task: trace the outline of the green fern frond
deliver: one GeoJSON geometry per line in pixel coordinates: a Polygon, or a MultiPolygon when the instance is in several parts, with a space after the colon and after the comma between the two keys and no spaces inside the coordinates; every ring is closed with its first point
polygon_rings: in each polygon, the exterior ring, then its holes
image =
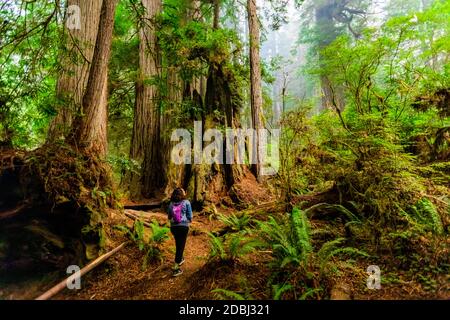
{"type": "Polygon", "coordinates": [[[246,298],[242,295],[232,291],[223,289],[215,289],[210,292],[215,293],[217,298],[223,300],[246,300],[246,298]]]}
{"type": "Polygon", "coordinates": [[[423,216],[426,221],[426,223],[433,232],[438,235],[442,235],[444,232],[444,230],[441,218],[436,208],[432,202],[427,198],[422,198],[417,204],[417,208],[422,214],[423,212],[422,218],[423,216]]]}
{"type": "Polygon", "coordinates": [[[218,219],[233,231],[237,232],[242,231],[250,224],[251,218],[247,213],[241,213],[243,214],[235,215],[237,214],[232,214],[228,216],[226,216],[222,214],[218,215],[218,219]]]}
{"type": "Polygon", "coordinates": [[[150,241],[157,244],[160,244],[169,239],[169,235],[170,229],[166,227],[161,227],[157,221],[153,220],[151,224],[152,233],[150,241]]]}
{"type": "Polygon", "coordinates": [[[210,258],[218,258],[222,260],[226,260],[226,254],[224,246],[224,244],[221,238],[217,237],[213,234],[211,233],[207,233],[210,238],[210,243],[211,249],[210,254],[210,258]]]}
{"type": "Polygon", "coordinates": [[[331,241],[326,242],[317,253],[317,255],[320,261],[320,266],[322,270],[326,267],[331,258],[336,256],[343,255],[358,256],[369,257],[369,254],[361,250],[351,247],[339,247],[347,239],[343,238],[338,238],[331,241]]]}
{"type": "Polygon", "coordinates": [[[301,254],[305,258],[312,250],[310,235],[310,226],[309,221],[304,211],[299,210],[298,208],[294,208],[291,214],[291,219],[293,230],[293,234],[297,247],[301,254]]]}
{"type": "Polygon", "coordinates": [[[305,300],[312,296],[316,293],[317,293],[324,290],[320,289],[322,288],[310,288],[302,294],[299,299],[300,300],[305,300]]]}
{"type": "Polygon", "coordinates": [[[281,285],[280,284],[276,284],[272,286],[273,290],[273,299],[275,300],[279,300],[282,298],[283,294],[293,289],[294,288],[291,284],[285,283],[281,285]]]}

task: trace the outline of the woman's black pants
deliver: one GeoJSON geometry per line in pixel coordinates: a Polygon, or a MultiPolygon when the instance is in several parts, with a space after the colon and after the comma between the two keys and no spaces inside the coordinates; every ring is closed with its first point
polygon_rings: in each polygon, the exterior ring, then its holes
{"type": "Polygon", "coordinates": [[[173,226],[172,228],[171,226],[171,231],[174,236],[176,245],[176,250],[175,263],[179,264],[180,263],[182,262],[186,242],[189,230],[189,227],[183,226],[173,226]]]}

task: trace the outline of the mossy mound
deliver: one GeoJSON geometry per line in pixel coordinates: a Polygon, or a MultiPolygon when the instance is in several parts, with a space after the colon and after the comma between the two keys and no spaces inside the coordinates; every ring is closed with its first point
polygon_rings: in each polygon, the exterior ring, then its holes
{"type": "Polygon", "coordinates": [[[0,272],[9,272],[23,271],[27,272],[31,269],[46,269],[59,268],[94,258],[99,254],[106,240],[102,222],[106,216],[106,209],[116,204],[108,165],[96,155],[78,153],[68,146],[61,144],[45,146],[30,152],[10,150],[2,152],[0,156],[0,216],[1,223],[0,228],[0,272]]]}

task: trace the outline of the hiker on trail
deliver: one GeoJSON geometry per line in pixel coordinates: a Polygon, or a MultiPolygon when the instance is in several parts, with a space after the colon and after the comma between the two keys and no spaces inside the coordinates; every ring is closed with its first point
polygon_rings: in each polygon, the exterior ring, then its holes
{"type": "Polygon", "coordinates": [[[171,198],[171,202],[168,208],[168,217],[171,223],[171,232],[175,238],[176,246],[175,265],[173,269],[173,276],[180,276],[183,272],[181,266],[185,261],[183,255],[186,242],[189,230],[189,226],[192,221],[193,216],[191,204],[186,198],[185,192],[182,188],[178,188],[173,191],[171,198]]]}

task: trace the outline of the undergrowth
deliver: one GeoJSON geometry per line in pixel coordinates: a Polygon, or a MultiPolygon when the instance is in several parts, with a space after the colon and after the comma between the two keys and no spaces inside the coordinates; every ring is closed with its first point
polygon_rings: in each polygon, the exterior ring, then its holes
{"type": "Polygon", "coordinates": [[[121,225],[115,226],[115,228],[125,233],[136,245],[139,250],[144,253],[142,267],[145,271],[149,263],[157,261],[161,262],[163,261],[162,248],[162,244],[169,239],[169,235],[170,229],[167,227],[161,227],[155,219],[150,225],[150,232],[145,232],[147,231],[144,224],[141,220],[135,220],[133,227],[131,228],[121,225]]]}

